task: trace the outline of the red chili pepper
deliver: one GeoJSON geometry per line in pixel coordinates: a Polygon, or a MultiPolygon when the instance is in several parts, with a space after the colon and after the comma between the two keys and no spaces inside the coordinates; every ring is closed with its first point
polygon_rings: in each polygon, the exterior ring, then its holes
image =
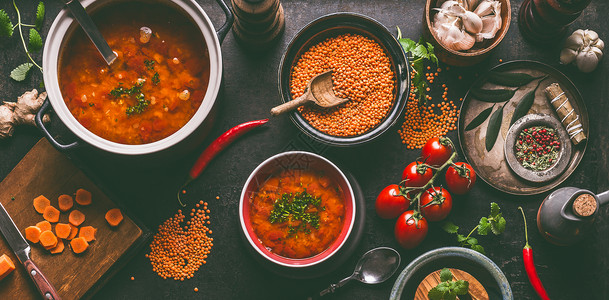
{"type": "MultiPolygon", "coordinates": [[[[215,156],[231,144],[241,136],[253,129],[266,123],[269,119],[252,121],[240,124],[228,130],[211,143],[201,154],[191,169],[188,178],[180,190],[183,193],[185,193],[184,187],[198,177],[215,156]]],[[[178,192],[178,200],[183,207],[185,206],[180,199],[180,192],[178,192]]]]}
{"type": "Polygon", "coordinates": [[[532,286],[540,298],[544,300],[548,300],[550,299],[537,273],[534,262],[533,257],[533,251],[528,242],[528,232],[526,222],[526,218],[522,207],[517,207],[521,212],[523,216],[525,227],[525,235],[526,243],[523,249],[523,259],[526,272],[529,280],[532,286]]]}

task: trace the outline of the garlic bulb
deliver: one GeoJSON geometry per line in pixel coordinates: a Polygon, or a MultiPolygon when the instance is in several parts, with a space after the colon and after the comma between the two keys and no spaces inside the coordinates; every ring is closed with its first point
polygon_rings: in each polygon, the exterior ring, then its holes
{"type": "Polygon", "coordinates": [[[437,12],[434,17],[433,28],[440,42],[447,48],[458,51],[463,51],[471,49],[476,42],[481,42],[485,39],[493,39],[501,27],[502,22],[501,15],[501,3],[496,0],[448,0],[443,2],[439,8],[434,8],[437,12]]]}
{"type": "Polygon", "coordinates": [[[596,32],[591,30],[582,30],[580,29],[575,31],[572,35],[567,38],[564,48],[560,54],[560,59],[561,63],[566,64],[574,63],[579,70],[586,73],[594,70],[597,66],[603,55],[604,46],[604,42],[601,40],[596,32]]]}

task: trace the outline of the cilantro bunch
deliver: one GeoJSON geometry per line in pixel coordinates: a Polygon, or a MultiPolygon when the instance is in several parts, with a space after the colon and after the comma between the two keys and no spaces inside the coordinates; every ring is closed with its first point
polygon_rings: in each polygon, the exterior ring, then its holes
{"type": "Polygon", "coordinates": [[[414,77],[412,79],[412,86],[414,86],[414,92],[418,99],[420,105],[426,104],[427,96],[426,91],[428,87],[427,82],[424,77],[424,66],[425,60],[427,60],[438,65],[439,63],[434,51],[434,47],[429,42],[425,42],[422,37],[416,42],[407,38],[402,38],[401,30],[397,26],[398,39],[402,47],[407,55],[414,73],[414,77]]]}
{"type": "Polygon", "coordinates": [[[458,233],[459,227],[453,223],[448,221],[443,225],[443,229],[450,234],[456,234],[457,240],[461,247],[468,247],[483,254],[485,253],[483,246],[479,245],[477,239],[471,236],[477,229],[477,234],[484,236],[488,235],[489,231],[495,235],[499,235],[505,231],[506,225],[506,221],[501,212],[500,213],[500,208],[496,202],[492,202],[489,216],[481,218],[478,225],[472,229],[467,236],[458,233]]]}
{"type": "Polygon", "coordinates": [[[35,66],[42,72],[42,68],[32,57],[32,52],[36,52],[42,49],[43,43],[42,39],[38,31],[42,29],[45,13],[45,7],[43,2],[39,2],[37,7],[35,24],[33,25],[22,23],[21,17],[21,13],[14,0],[12,2],[17,14],[17,24],[13,25],[13,24],[5,10],[0,10],[0,37],[12,37],[12,36],[16,28],[19,33],[25,51],[30,61],[22,64],[13,69],[10,74],[11,78],[17,81],[23,81],[26,77],[32,67],[35,66]],[[23,27],[30,27],[28,42],[27,45],[23,33],[23,27]]]}
{"type": "Polygon", "coordinates": [[[456,299],[456,295],[466,295],[469,291],[469,282],[464,280],[453,281],[453,276],[451,272],[448,268],[441,269],[440,276],[441,282],[435,287],[428,291],[428,298],[431,300],[441,300],[456,299]]]}

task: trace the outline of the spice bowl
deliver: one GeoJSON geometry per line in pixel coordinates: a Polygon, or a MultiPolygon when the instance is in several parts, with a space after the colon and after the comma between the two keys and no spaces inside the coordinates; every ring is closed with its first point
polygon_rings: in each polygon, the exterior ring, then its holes
{"type": "Polygon", "coordinates": [[[292,101],[291,86],[291,75],[298,60],[308,49],[328,38],[336,37],[342,34],[350,33],[360,35],[370,39],[379,44],[389,59],[394,76],[395,83],[391,107],[379,123],[366,131],[355,135],[343,136],[333,135],[320,131],[309,123],[299,111],[291,112],[290,117],[295,125],[308,136],[314,140],[328,145],[345,147],[358,145],[369,142],[380,136],[395,124],[405,106],[410,85],[409,64],[405,54],[400,44],[384,25],[373,19],[362,14],[341,12],[323,16],[311,22],[298,32],[289,44],[281,60],[278,71],[278,85],[282,103],[292,101]]]}
{"type": "MultiPolygon", "coordinates": [[[[250,175],[243,188],[239,205],[239,213],[242,236],[246,245],[256,260],[272,271],[284,276],[298,278],[310,278],[320,276],[341,265],[354,250],[362,235],[365,220],[364,199],[362,192],[354,178],[350,175],[341,171],[338,167],[324,157],[313,153],[301,151],[290,151],[275,155],[262,162],[250,175]],[[262,212],[258,209],[262,205],[254,200],[258,194],[267,191],[267,182],[283,172],[295,170],[316,172],[329,179],[331,183],[329,186],[341,191],[344,213],[341,217],[342,224],[336,226],[338,230],[335,239],[322,251],[309,257],[293,258],[278,254],[280,250],[264,243],[269,240],[269,236],[282,229],[277,227],[265,232],[265,228],[273,224],[258,225],[262,222],[259,216],[264,213],[264,220],[270,220],[271,211],[262,212]]],[[[320,220],[320,227],[316,229],[305,226],[309,231],[296,232],[293,237],[290,233],[285,234],[280,238],[274,238],[284,244],[292,243],[299,238],[299,234],[307,234],[312,231],[321,236],[323,228],[327,224],[320,220]]],[[[277,190],[282,190],[281,194],[298,195],[294,190],[285,191],[279,188],[281,181],[286,179],[281,178],[277,186],[277,190]]],[[[269,198],[272,203],[276,203],[280,200],[271,198],[267,193],[257,198],[269,198]]],[[[286,222],[290,225],[294,218],[293,214],[286,222]]],[[[305,193],[308,188],[314,189],[310,184],[304,188],[305,193]]],[[[327,205],[319,210],[320,217],[327,205]]],[[[308,249],[316,246],[307,243],[308,249]]],[[[324,206],[328,202],[321,202],[324,206]]],[[[310,191],[313,196],[315,191],[310,191]]],[[[312,206],[307,206],[309,211],[312,206]]]]}
{"type": "Polygon", "coordinates": [[[505,36],[510,26],[511,20],[511,7],[510,0],[498,0],[501,4],[501,17],[502,23],[500,28],[492,39],[485,40],[474,45],[471,49],[463,51],[458,51],[447,47],[441,43],[437,34],[433,28],[433,20],[436,13],[434,9],[440,7],[446,0],[427,0],[423,17],[423,35],[426,41],[430,42],[434,47],[435,53],[439,60],[447,64],[455,66],[470,66],[478,63],[482,61],[498,46],[505,36]]]}
{"type": "Polygon", "coordinates": [[[501,270],[494,262],[484,255],[478,252],[467,248],[457,247],[444,247],[429,251],[418,257],[405,267],[398,277],[391,291],[390,300],[409,299],[415,299],[415,293],[420,283],[431,273],[444,268],[455,268],[467,272],[480,282],[488,294],[489,299],[503,299],[505,300],[514,299],[510,285],[505,275],[501,270]]]}
{"type": "Polygon", "coordinates": [[[568,166],[571,159],[571,142],[568,134],[558,119],[550,115],[544,114],[529,114],[517,120],[510,128],[505,139],[504,150],[506,161],[513,172],[523,179],[535,183],[541,183],[551,181],[563,173],[568,166]],[[560,144],[555,162],[548,167],[540,170],[533,170],[525,167],[519,160],[516,148],[516,143],[519,143],[519,135],[526,129],[533,126],[543,126],[554,129],[556,134],[558,135],[557,140],[560,144]]]}

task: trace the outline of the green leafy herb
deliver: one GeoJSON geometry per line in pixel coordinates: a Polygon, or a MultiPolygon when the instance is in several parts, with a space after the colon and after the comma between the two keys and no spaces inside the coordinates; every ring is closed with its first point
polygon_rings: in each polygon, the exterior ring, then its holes
{"type": "Polygon", "coordinates": [[[29,33],[29,37],[28,50],[34,52],[38,51],[42,48],[43,44],[42,38],[41,37],[39,33],[33,28],[31,28],[29,33]]]}
{"type": "Polygon", "coordinates": [[[489,216],[481,218],[477,226],[472,229],[467,236],[458,233],[459,227],[450,221],[445,222],[442,227],[445,232],[452,234],[456,234],[457,241],[461,247],[467,247],[484,254],[484,247],[478,244],[478,240],[471,235],[476,231],[479,235],[484,236],[488,235],[489,231],[496,235],[500,235],[505,231],[506,225],[506,221],[501,212],[498,203],[492,202],[489,216]]]}
{"type": "Polygon", "coordinates": [[[31,63],[23,63],[11,71],[10,76],[13,79],[17,81],[24,81],[27,76],[30,70],[34,65],[31,63]]]}
{"type": "Polygon", "coordinates": [[[13,6],[17,14],[17,24],[13,25],[8,15],[4,10],[0,10],[0,36],[12,37],[14,28],[17,28],[21,39],[24,50],[31,63],[25,63],[20,65],[11,71],[10,77],[17,81],[23,81],[31,68],[35,65],[42,73],[42,67],[36,63],[31,54],[30,51],[37,51],[41,49],[43,44],[40,34],[33,28],[30,29],[28,43],[26,44],[25,38],[23,32],[22,27],[33,27],[41,29],[44,18],[44,4],[39,1],[36,14],[36,24],[33,25],[22,23],[21,18],[21,13],[16,4],[15,0],[12,0],[13,6]]]}
{"type": "Polygon", "coordinates": [[[120,82],[118,87],[110,91],[110,95],[116,98],[122,97],[126,97],[135,96],[136,101],[136,105],[130,106],[126,109],[126,114],[129,116],[135,114],[139,114],[143,112],[147,108],[151,101],[146,100],[144,95],[141,90],[144,82],[137,83],[130,88],[124,88],[120,82]]]}
{"type": "Polygon", "coordinates": [[[504,102],[510,99],[515,95],[516,89],[491,89],[473,88],[469,91],[473,97],[478,100],[485,102],[495,103],[504,102]]]}
{"type": "Polygon", "coordinates": [[[477,127],[483,123],[488,117],[491,113],[494,107],[495,106],[492,106],[484,110],[477,116],[465,127],[465,131],[468,131],[473,129],[477,127]]]}
{"type": "Polygon", "coordinates": [[[288,226],[288,234],[294,234],[300,231],[307,233],[309,233],[312,228],[319,229],[319,212],[321,209],[321,197],[315,197],[307,192],[305,191],[296,194],[288,193],[284,193],[274,204],[268,220],[272,223],[281,223],[289,221],[302,221],[296,226],[288,226]]]}
{"type": "Polygon", "coordinates": [[[464,280],[453,281],[453,276],[449,268],[445,268],[441,270],[440,275],[441,282],[435,287],[428,291],[428,298],[431,300],[435,300],[456,299],[456,295],[466,295],[469,291],[469,282],[464,280]]]}
{"type": "Polygon", "coordinates": [[[144,64],[145,64],[148,70],[154,70],[154,64],[157,62],[153,60],[144,60],[144,64]]]}
{"type": "Polygon", "coordinates": [[[42,30],[42,26],[44,21],[45,13],[45,6],[43,2],[42,1],[38,3],[36,15],[36,20],[35,25],[38,30],[42,30]]]}
{"type": "Polygon", "coordinates": [[[486,150],[491,151],[496,141],[502,124],[503,116],[503,111],[505,104],[504,104],[492,114],[489,120],[486,133],[485,142],[486,150]]]}
{"type": "Polygon", "coordinates": [[[543,78],[541,77],[535,77],[531,75],[524,73],[499,72],[495,71],[490,71],[486,76],[487,81],[500,85],[512,87],[519,87],[527,84],[531,82],[536,79],[543,78]]]}
{"type": "Polygon", "coordinates": [[[438,65],[438,60],[435,54],[433,45],[424,41],[421,37],[418,43],[408,38],[402,38],[401,30],[397,26],[398,35],[398,39],[405,53],[409,54],[408,58],[411,64],[411,66],[414,72],[414,76],[412,80],[412,86],[414,86],[414,92],[418,99],[420,105],[426,103],[427,97],[426,90],[428,86],[426,81],[423,77],[424,71],[424,60],[427,60],[438,65]]]}
{"type": "Polygon", "coordinates": [[[160,73],[156,72],[155,73],[152,78],[152,81],[156,86],[159,82],[160,84],[159,74],[160,73]]]}
{"type": "Polygon", "coordinates": [[[13,33],[13,25],[8,15],[4,10],[0,10],[0,37],[11,37],[13,33]]]}

